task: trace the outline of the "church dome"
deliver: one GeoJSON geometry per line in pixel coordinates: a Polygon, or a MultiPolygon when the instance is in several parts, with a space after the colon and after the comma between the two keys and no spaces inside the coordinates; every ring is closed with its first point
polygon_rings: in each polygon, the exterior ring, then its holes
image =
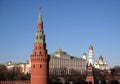
{"type": "Polygon", "coordinates": [[[85,53],[83,53],[83,56],[87,56],[87,54],[85,53]]]}
{"type": "Polygon", "coordinates": [[[89,50],[93,50],[93,46],[91,45],[90,44],[89,50]]]}
{"type": "Polygon", "coordinates": [[[82,58],[86,60],[87,58],[87,54],[85,53],[83,53],[82,58]]]}
{"type": "Polygon", "coordinates": [[[103,57],[101,56],[100,55],[99,60],[103,61],[103,57]]]}

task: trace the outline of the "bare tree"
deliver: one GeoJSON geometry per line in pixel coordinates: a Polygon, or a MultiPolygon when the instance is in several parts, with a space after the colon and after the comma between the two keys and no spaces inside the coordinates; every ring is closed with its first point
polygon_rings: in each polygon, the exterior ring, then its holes
{"type": "Polygon", "coordinates": [[[6,67],[4,65],[0,65],[0,80],[5,80],[7,78],[5,76],[7,71],[6,67]]]}

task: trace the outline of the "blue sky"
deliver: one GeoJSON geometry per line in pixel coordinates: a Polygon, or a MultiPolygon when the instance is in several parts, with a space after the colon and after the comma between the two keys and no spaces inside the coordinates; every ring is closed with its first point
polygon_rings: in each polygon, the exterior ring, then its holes
{"type": "Polygon", "coordinates": [[[37,27],[37,21],[38,17],[39,7],[42,6],[42,13],[44,24],[44,31],[46,35],[46,40],[48,53],[51,54],[59,48],[61,48],[69,54],[73,56],[80,57],[82,57],[82,53],[86,52],[88,56],[88,47],[93,44],[94,50],[94,57],[96,61],[101,54],[111,67],[112,67],[116,65],[120,65],[120,60],[119,62],[120,56],[120,7],[120,1],[118,0],[0,0],[0,62],[13,61],[19,62],[20,61],[24,62],[29,59],[30,55],[32,52],[34,43],[34,39],[37,27]]]}

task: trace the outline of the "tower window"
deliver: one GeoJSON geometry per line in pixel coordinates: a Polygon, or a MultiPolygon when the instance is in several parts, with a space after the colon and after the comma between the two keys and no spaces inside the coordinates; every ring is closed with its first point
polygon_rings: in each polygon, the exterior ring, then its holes
{"type": "Polygon", "coordinates": [[[34,63],[33,68],[35,68],[35,64],[34,63]]]}
{"type": "Polygon", "coordinates": [[[40,53],[41,55],[41,50],[40,53]]]}
{"type": "Polygon", "coordinates": [[[91,68],[88,69],[91,70],[91,68]]]}
{"type": "Polygon", "coordinates": [[[34,48],[37,49],[37,47],[34,48]]]}
{"type": "Polygon", "coordinates": [[[40,40],[42,38],[40,35],[40,40]]]}
{"type": "Polygon", "coordinates": [[[38,48],[41,49],[41,47],[38,48]]]}
{"type": "Polygon", "coordinates": [[[40,68],[42,68],[42,65],[40,63],[40,68]]]}
{"type": "Polygon", "coordinates": [[[38,36],[36,36],[36,39],[38,39],[38,36]]]}
{"type": "Polygon", "coordinates": [[[35,54],[36,56],[36,52],[34,52],[35,54]]]}

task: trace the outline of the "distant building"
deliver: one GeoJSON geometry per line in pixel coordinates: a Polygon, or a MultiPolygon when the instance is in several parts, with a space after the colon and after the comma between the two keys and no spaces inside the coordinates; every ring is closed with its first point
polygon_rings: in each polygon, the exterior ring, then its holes
{"type": "Polygon", "coordinates": [[[82,72],[81,73],[86,70],[86,60],[81,58],[75,57],[69,55],[61,49],[58,49],[54,54],[50,56],[49,67],[49,73],[51,74],[58,75],[62,75],[64,73],[66,75],[70,75],[72,70],[74,70],[78,72],[82,72]]]}
{"type": "MultiPolygon", "coordinates": [[[[80,58],[73,56],[68,55],[66,52],[61,49],[59,49],[56,51],[51,55],[50,54],[49,63],[49,74],[58,75],[62,75],[63,73],[65,74],[69,74],[69,76],[72,72],[70,71],[75,70],[81,73],[85,71],[86,69],[87,63],[89,67],[90,64],[93,64],[91,65],[97,69],[104,70],[104,69],[109,70],[109,65],[108,67],[107,61],[106,63],[101,55],[95,63],[94,60],[93,51],[93,47],[91,44],[89,48],[89,52],[88,61],[87,58],[87,54],[85,53],[83,53],[82,58],[80,58]]],[[[23,70],[20,72],[26,73],[24,74],[29,73],[30,73],[31,69],[30,71],[31,64],[29,63],[32,63],[28,61],[27,63],[16,63],[9,61],[11,62],[8,62],[4,65],[6,65],[8,69],[10,69],[14,67],[16,65],[22,68],[21,70],[23,70]]]]}
{"type": "MultiPolygon", "coordinates": [[[[64,51],[62,49],[58,49],[58,50],[53,53],[55,54],[50,55],[49,66],[49,73],[55,75],[64,75],[62,74],[66,75],[70,75],[71,74],[73,70],[78,72],[81,73],[85,72],[86,68],[86,59],[85,60],[84,55],[86,58],[86,55],[84,52],[83,57],[83,58],[74,57],[69,55],[64,51]]],[[[29,61],[28,61],[25,63],[16,63],[9,61],[11,62],[6,62],[5,65],[6,65],[8,69],[12,69],[14,67],[21,67],[21,72],[26,73],[24,74],[29,73],[30,73],[31,69],[30,71],[31,65],[29,61]]]]}
{"type": "Polygon", "coordinates": [[[106,61],[105,63],[102,56],[100,56],[97,62],[94,63],[94,67],[98,69],[104,70],[104,69],[108,70],[108,68],[109,70],[108,65],[106,61]]]}
{"type": "MultiPolygon", "coordinates": [[[[85,53],[83,53],[82,58],[80,58],[73,56],[68,55],[66,52],[61,49],[59,49],[56,51],[51,55],[50,54],[49,65],[49,73],[55,75],[62,75],[63,73],[65,74],[69,74],[69,76],[72,72],[70,71],[75,70],[81,73],[85,71],[86,70],[86,66],[88,62],[88,66],[90,64],[97,69],[104,70],[104,69],[108,70],[109,68],[108,64],[106,64],[108,63],[104,61],[102,56],[101,55],[95,63],[94,60],[93,51],[93,47],[91,44],[89,48],[89,52],[88,61],[87,58],[87,54],[85,53]]],[[[4,65],[6,65],[8,69],[10,69],[14,67],[16,65],[20,67],[21,67],[21,72],[26,73],[24,74],[29,73],[30,73],[31,69],[30,71],[31,64],[29,63],[32,63],[28,61],[27,63],[16,63],[9,61],[11,62],[8,62],[4,65]]]]}
{"type": "Polygon", "coordinates": [[[25,73],[24,74],[30,73],[30,64],[28,60],[26,63],[17,62],[19,63],[12,62],[10,61],[3,64],[7,67],[8,70],[14,69],[12,68],[16,67],[20,68],[21,72],[21,73],[25,73]]]}
{"type": "MultiPolygon", "coordinates": [[[[94,62],[94,55],[93,46],[91,45],[90,44],[89,51],[88,63],[88,67],[90,64],[97,69],[104,70],[104,69],[108,70],[109,69],[108,66],[107,62],[104,62],[103,58],[104,57],[100,56],[97,62],[94,62]]],[[[85,57],[84,56],[84,58],[85,58],[85,57]]]]}

